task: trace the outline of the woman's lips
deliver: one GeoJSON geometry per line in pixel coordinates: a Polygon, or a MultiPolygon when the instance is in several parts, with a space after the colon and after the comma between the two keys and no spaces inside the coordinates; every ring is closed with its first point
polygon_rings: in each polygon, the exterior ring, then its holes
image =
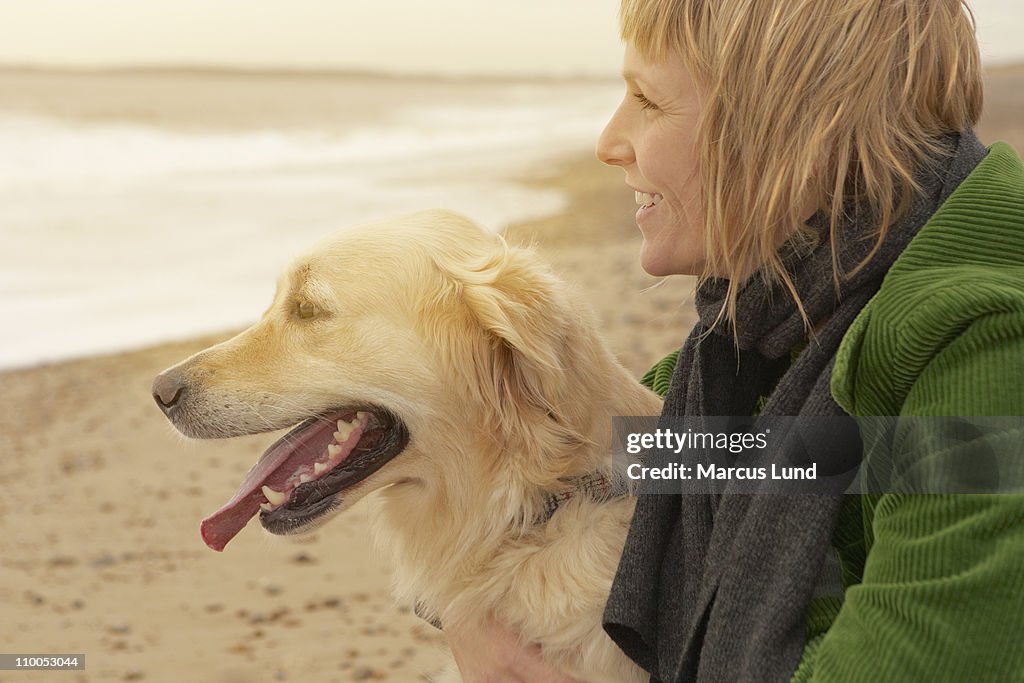
{"type": "Polygon", "coordinates": [[[654,210],[662,199],[661,194],[644,192],[635,189],[635,197],[637,204],[641,206],[636,213],[636,221],[638,223],[654,210]]]}

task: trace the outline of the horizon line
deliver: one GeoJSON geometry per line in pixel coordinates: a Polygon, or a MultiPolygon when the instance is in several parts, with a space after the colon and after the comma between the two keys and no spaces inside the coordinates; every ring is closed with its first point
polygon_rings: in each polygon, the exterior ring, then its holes
{"type": "Polygon", "coordinates": [[[554,73],[520,72],[459,72],[449,73],[434,71],[397,70],[351,67],[259,66],[209,63],[141,63],[117,65],[83,65],[22,62],[0,62],[0,73],[58,73],[78,75],[186,75],[207,76],[228,75],[246,77],[337,78],[367,78],[405,80],[458,81],[522,82],[551,81],[559,82],[570,81],[597,82],[617,81],[620,75],[579,72],[554,73]]]}

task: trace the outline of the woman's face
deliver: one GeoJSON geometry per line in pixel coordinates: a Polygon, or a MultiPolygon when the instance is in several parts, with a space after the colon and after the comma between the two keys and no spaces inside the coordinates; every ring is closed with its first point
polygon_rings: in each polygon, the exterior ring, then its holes
{"type": "Polygon", "coordinates": [[[700,191],[696,142],[696,128],[701,105],[695,86],[681,60],[649,62],[642,58],[632,45],[626,45],[623,74],[627,91],[625,97],[602,133],[597,144],[597,155],[602,162],[623,168],[626,184],[634,190],[640,207],[636,214],[636,222],[643,236],[640,259],[643,269],[656,277],[677,274],[700,275],[705,265],[704,232],[704,210],[700,191]]]}

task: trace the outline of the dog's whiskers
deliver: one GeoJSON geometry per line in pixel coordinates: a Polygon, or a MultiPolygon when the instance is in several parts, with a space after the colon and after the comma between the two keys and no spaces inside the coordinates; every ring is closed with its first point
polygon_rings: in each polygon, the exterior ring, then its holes
{"type": "MultiPolygon", "coordinates": [[[[267,431],[276,431],[289,425],[282,426],[280,421],[274,421],[269,418],[259,409],[255,406],[249,404],[245,404],[245,409],[251,413],[263,423],[267,427],[267,431]]],[[[288,411],[288,422],[292,425],[311,417],[316,417],[318,413],[305,409],[301,409],[293,411],[288,411]]],[[[291,445],[295,445],[294,440],[286,434],[283,438],[285,442],[291,445]]],[[[276,399],[282,404],[286,402],[283,396],[268,396],[268,397],[276,399]]],[[[280,410],[279,406],[273,406],[273,409],[280,410]]],[[[299,408],[297,402],[294,407],[299,408]]]]}

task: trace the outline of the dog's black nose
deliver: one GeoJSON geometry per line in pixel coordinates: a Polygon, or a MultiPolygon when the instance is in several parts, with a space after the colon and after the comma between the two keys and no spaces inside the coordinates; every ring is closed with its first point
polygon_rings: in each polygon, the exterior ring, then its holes
{"type": "Polygon", "coordinates": [[[157,376],[152,385],[152,394],[159,407],[166,415],[170,415],[174,408],[180,404],[186,393],[186,385],[181,374],[171,369],[157,376]]]}

